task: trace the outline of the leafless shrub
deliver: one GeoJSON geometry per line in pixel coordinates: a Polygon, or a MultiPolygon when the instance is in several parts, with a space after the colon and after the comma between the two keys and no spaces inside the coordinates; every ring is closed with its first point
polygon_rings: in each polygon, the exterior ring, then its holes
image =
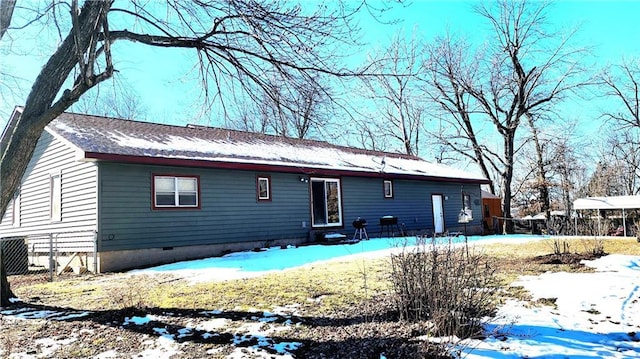
{"type": "Polygon", "coordinates": [[[431,324],[431,333],[436,336],[455,336],[461,338],[473,337],[482,334],[482,318],[494,312],[497,286],[493,268],[485,256],[475,253],[467,246],[455,246],[449,241],[439,244],[435,238],[420,236],[416,238],[416,246],[410,247],[405,243],[399,252],[391,256],[391,280],[397,308],[401,319],[412,321],[428,320],[431,324]]]}
{"type": "Polygon", "coordinates": [[[559,237],[554,237],[552,242],[553,248],[553,254],[558,255],[565,255],[570,253],[570,246],[567,240],[559,237]]]}
{"type": "Polygon", "coordinates": [[[578,233],[594,238],[581,240],[586,254],[598,257],[605,255],[604,246],[604,238],[601,236],[607,235],[613,227],[612,221],[608,219],[601,219],[599,222],[597,219],[589,218],[584,219],[577,220],[578,228],[578,233]]]}
{"type": "Polygon", "coordinates": [[[611,220],[607,219],[602,219],[598,222],[598,218],[581,218],[577,220],[577,233],[582,235],[591,236],[599,236],[606,235],[613,228],[613,224],[611,220]]]}
{"type": "Polygon", "coordinates": [[[590,239],[583,239],[582,243],[584,247],[585,253],[595,257],[600,257],[606,255],[604,248],[604,238],[600,236],[595,236],[590,239]]]}
{"type": "Polygon", "coordinates": [[[113,306],[120,309],[129,308],[144,309],[152,306],[152,300],[149,296],[149,288],[154,288],[150,283],[156,282],[152,277],[144,275],[134,275],[127,280],[125,284],[113,290],[110,294],[110,300],[113,306]]]}
{"type": "Polygon", "coordinates": [[[546,222],[546,226],[548,234],[557,235],[562,235],[567,234],[570,227],[570,223],[565,217],[561,216],[551,216],[546,222]]]}

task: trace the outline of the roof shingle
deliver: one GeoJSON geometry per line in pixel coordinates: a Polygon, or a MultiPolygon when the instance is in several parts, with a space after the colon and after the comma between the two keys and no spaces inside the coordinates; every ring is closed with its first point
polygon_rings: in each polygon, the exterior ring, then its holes
{"type": "Polygon", "coordinates": [[[487,180],[480,176],[439,164],[428,162],[414,156],[333,145],[323,141],[305,140],[219,128],[200,126],[177,126],[69,113],[64,113],[48,125],[48,130],[63,138],[85,153],[85,158],[104,158],[105,154],[113,158],[147,159],[181,161],[186,165],[209,163],[270,166],[284,170],[309,173],[322,170],[341,171],[363,175],[438,178],[452,180],[457,179],[485,184],[487,180]]]}

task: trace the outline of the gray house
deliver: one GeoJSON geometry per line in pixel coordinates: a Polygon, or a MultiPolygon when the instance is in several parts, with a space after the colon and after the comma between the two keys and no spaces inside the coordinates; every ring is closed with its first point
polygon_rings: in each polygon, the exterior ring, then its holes
{"type": "MultiPolygon", "coordinates": [[[[41,136],[21,184],[0,225],[2,237],[27,237],[29,252],[37,252],[39,235],[54,239],[56,248],[61,248],[71,257],[83,258],[83,265],[104,272],[215,255],[230,251],[273,245],[296,244],[322,239],[326,233],[354,236],[353,220],[366,218],[369,237],[388,235],[388,227],[381,228],[381,223],[396,224],[408,233],[441,233],[464,230],[458,219],[462,208],[467,208],[477,215],[465,226],[468,233],[482,233],[480,184],[489,183],[485,178],[411,156],[337,146],[321,141],[302,140],[224,129],[189,125],[184,127],[67,113],[49,124],[41,136]]],[[[18,107],[9,122],[9,127],[22,113],[18,107]]]]}

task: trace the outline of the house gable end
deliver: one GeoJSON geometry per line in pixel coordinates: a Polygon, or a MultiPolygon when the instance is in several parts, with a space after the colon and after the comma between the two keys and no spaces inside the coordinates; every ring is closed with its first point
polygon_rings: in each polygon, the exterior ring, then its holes
{"type": "Polygon", "coordinates": [[[60,141],[63,145],[67,147],[73,151],[77,160],[81,160],[86,159],[85,152],[84,150],[76,145],[47,126],[44,131],[53,136],[56,140],[60,141]]]}

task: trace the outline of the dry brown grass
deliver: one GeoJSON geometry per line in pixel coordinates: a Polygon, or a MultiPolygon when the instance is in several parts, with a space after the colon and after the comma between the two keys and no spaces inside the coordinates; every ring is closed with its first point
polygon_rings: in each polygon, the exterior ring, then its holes
{"type": "Polygon", "coordinates": [[[337,307],[348,307],[372,297],[377,293],[385,291],[387,287],[388,258],[337,261],[276,272],[254,278],[234,280],[194,283],[168,275],[152,275],[109,274],[94,276],[71,277],[59,281],[32,284],[22,283],[12,289],[21,298],[29,302],[87,310],[114,310],[131,307],[140,308],[159,308],[253,310],[271,310],[275,307],[289,305],[296,303],[307,312],[314,314],[326,313],[337,307]]]}
{"type": "MultiPolygon", "coordinates": [[[[493,244],[483,245],[482,247],[487,255],[493,256],[497,258],[513,258],[517,257],[522,258],[533,257],[553,253],[553,242],[555,238],[568,241],[571,251],[580,252],[593,245],[594,237],[551,237],[551,238],[511,244],[507,243],[493,244]]],[[[608,237],[604,237],[603,240],[605,252],[611,254],[613,253],[635,255],[640,255],[640,245],[635,238],[608,237]]]]}
{"type": "MultiPolygon", "coordinates": [[[[130,307],[245,310],[271,310],[275,307],[298,304],[305,313],[312,314],[328,313],[339,308],[347,308],[390,291],[389,279],[390,267],[388,258],[361,259],[346,261],[333,261],[274,273],[255,278],[193,284],[167,275],[156,276],[116,274],[75,277],[51,283],[23,283],[13,288],[15,293],[24,300],[48,305],[88,310],[100,310],[119,309],[130,307]]],[[[553,240],[546,239],[523,243],[478,245],[476,249],[493,260],[493,265],[502,283],[511,295],[522,297],[526,293],[519,293],[517,288],[507,287],[521,275],[535,275],[550,271],[590,271],[579,263],[581,255],[574,255],[565,262],[549,263],[553,249],[553,240]]],[[[640,255],[640,244],[634,239],[611,238],[604,241],[605,253],[640,255]]],[[[591,246],[592,238],[562,238],[567,241],[572,252],[582,253],[591,246]]]]}

